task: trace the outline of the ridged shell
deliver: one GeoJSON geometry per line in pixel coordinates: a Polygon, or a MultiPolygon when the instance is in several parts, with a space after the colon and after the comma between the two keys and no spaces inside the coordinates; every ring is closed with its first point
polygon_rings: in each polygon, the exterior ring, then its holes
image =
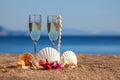
{"type": "Polygon", "coordinates": [[[63,65],[72,63],[76,65],[77,65],[77,58],[74,52],[73,52],[69,50],[69,51],[64,52],[61,57],[61,62],[63,65]]]}
{"type": "Polygon", "coordinates": [[[44,60],[48,59],[49,62],[59,61],[58,62],[60,61],[60,55],[57,50],[51,47],[45,47],[47,48],[43,48],[39,53],[38,52],[36,57],[38,61],[39,60],[44,60]]]}
{"type": "Polygon", "coordinates": [[[23,53],[25,54],[21,54],[18,58],[18,62],[17,65],[22,67],[23,66],[32,66],[31,63],[34,59],[34,56],[32,54],[28,53],[23,53]]]}

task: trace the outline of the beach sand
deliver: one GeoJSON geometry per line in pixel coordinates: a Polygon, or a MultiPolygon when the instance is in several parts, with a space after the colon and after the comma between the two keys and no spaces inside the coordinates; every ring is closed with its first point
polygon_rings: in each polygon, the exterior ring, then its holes
{"type": "Polygon", "coordinates": [[[31,70],[33,69],[25,70],[20,68],[16,68],[17,59],[19,55],[17,54],[0,54],[0,80],[120,80],[120,55],[95,55],[81,54],[77,55],[78,61],[78,67],[74,69],[63,69],[57,70],[59,69],[45,70],[31,70]]]}

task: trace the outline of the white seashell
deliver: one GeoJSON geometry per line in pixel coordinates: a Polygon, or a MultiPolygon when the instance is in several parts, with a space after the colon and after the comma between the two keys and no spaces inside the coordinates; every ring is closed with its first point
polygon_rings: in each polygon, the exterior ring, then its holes
{"type": "Polygon", "coordinates": [[[28,66],[22,66],[22,69],[30,69],[30,67],[28,66]]]}
{"type": "Polygon", "coordinates": [[[61,19],[63,17],[60,15],[58,15],[58,18],[61,19]]]}
{"type": "Polygon", "coordinates": [[[68,64],[72,64],[70,63],[77,65],[77,58],[74,52],[73,52],[69,50],[69,51],[64,52],[61,57],[61,62],[63,65],[68,64]]]}
{"type": "Polygon", "coordinates": [[[47,48],[43,48],[40,52],[36,54],[37,56],[36,55],[37,60],[44,60],[48,59],[49,62],[53,62],[56,61],[60,62],[60,55],[57,50],[51,47],[45,47],[47,48]]]}

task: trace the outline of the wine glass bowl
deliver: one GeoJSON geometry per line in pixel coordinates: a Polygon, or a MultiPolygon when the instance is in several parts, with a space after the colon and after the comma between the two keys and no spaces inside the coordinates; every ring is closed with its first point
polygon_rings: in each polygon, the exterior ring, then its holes
{"type": "Polygon", "coordinates": [[[40,38],[41,26],[41,15],[29,15],[29,28],[30,36],[34,43],[34,52],[36,56],[37,50],[37,42],[40,38]]]}
{"type": "Polygon", "coordinates": [[[55,48],[55,42],[58,38],[59,32],[56,21],[57,16],[53,15],[49,15],[48,17],[47,15],[47,26],[48,34],[49,38],[52,43],[53,48],[55,48]]]}
{"type": "Polygon", "coordinates": [[[28,24],[30,25],[29,26],[30,36],[33,41],[38,41],[40,37],[41,25],[41,23],[37,23],[33,22],[28,24]]]}

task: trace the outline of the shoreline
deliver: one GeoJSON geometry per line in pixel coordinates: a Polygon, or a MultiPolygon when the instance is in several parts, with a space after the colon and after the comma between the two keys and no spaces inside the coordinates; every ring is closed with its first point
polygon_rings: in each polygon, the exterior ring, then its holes
{"type": "Polygon", "coordinates": [[[21,80],[39,80],[37,79],[44,80],[104,80],[120,80],[120,55],[109,55],[93,54],[75,54],[77,55],[78,63],[78,67],[74,69],[67,69],[55,70],[57,69],[49,70],[25,70],[20,68],[16,68],[16,65],[18,57],[21,54],[0,54],[0,79],[3,80],[14,80],[12,79],[21,80]]]}

